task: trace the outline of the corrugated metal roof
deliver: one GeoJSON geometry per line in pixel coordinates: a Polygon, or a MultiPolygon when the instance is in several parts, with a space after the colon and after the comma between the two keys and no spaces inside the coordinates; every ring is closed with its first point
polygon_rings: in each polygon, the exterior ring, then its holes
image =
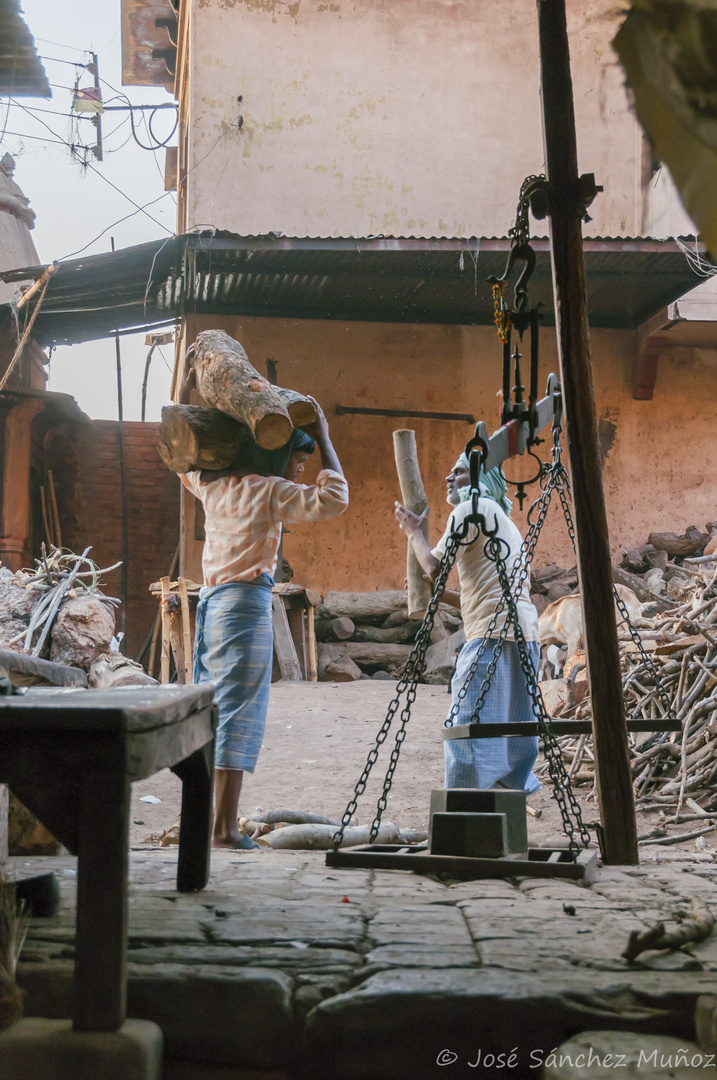
{"type": "Polygon", "coordinates": [[[38,57],[33,38],[21,15],[19,0],[0,0],[0,95],[51,97],[51,92],[44,69],[38,57]]]}
{"type": "MultiPolygon", "coordinates": [[[[493,322],[493,303],[489,276],[503,274],[510,243],[508,239],[322,239],[275,237],[243,237],[218,232],[211,235],[191,234],[61,264],[51,279],[34,329],[40,344],[66,343],[106,336],[113,331],[162,325],[189,312],[216,315],[489,325],[493,322]]],[[[590,324],[595,327],[634,328],[693,287],[699,280],[674,242],[645,239],[592,239],[584,242],[590,324]]],[[[546,326],[554,323],[549,245],[544,239],[533,242],[537,262],[529,288],[531,304],[543,302],[546,326]]],[[[40,269],[0,273],[0,280],[39,275],[40,269]]]]}

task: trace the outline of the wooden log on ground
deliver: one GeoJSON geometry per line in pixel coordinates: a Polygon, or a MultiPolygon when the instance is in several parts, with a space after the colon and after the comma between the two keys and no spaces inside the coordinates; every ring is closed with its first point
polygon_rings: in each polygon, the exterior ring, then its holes
{"type": "Polygon", "coordinates": [[[290,438],[293,428],[292,421],[279,393],[250,363],[242,346],[225,332],[218,330],[206,330],[197,335],[192,363],[196,373],[197,389],[207,403],[248,426],[257,444],[264,449],[276,449],[285,445],[290,438]]]}
{"type": "Polygon", "coordinates": [[[618,584],[621,584],[630,588],[641,602],[649,604],[659,603],[664,608],[671,607],[669,603],[662,600],[649,589],[645,581],[641,576],[630,573],[619,566],[613,566],[612,571],[613,581],[618,584]]]}
{"type": "Polygon", "coordinates": [[[350,641],[343,643],[340,647],[358,666],[394,667],[405,663],[412,650],[411,646],[406,645],[368,642],[365,643],[350,641]]]}
{"type": "Polygon", "coordinates": [[[395,611],[388,615],[381,624],[382,629],[389,629],[400,625],[407,621],[408,617],[407,607],[395,611]]]}
{"type": "Polygon", "coordinates": [[[450,637],[449,632],[440,617],[436,615],[433,628],[430,635],[430,640],[431,644],[436,644],[450,637]]]}
{"type": "Polygon", "coordinates": [[[392,613],[406,607],[406,595],[404,591],[393,590],[361,593],[357,592],[330,592],[326,595],[322,609],[322,615],[333,617],[340,617],[345,616],[355,621],[365,618],[384,618],[392,613]]]}
{"type": "Polygon", "coordinates": [[[356,627],[352,636],[352,641],[394,644],[405,644],[414,640],[420,624],[416,620],[409,622],[405,622],[396,627],[385,629],[368,625],[360,625],[356,627]]]}
{"type": "MultiPolygon", "coordinates": [[[[393,432],[394,452],[403,505],[409,510],[418,515],[422,514],[428,505],[418,463],[415,432],[411,429],[401,429],[393,432]]],[[[409,541],[407,555],[407,603],[409,619],[419,620],[423,618],[432,594],[431,584],[425,579],[425,574],[409,541]]],[[[422,534],[428,542],[429,535],[427,519],[422,526],[422,534]]]]}
{"type": "Polygon", "coordinates": [[[355,627],[354,621],[347,617],[339,617],[337,618],[325,618],[315,619],[315,631],[317,640],[321,642],[326,642],[341,641],[350,639],[354,633],[355,627]]]}
{"type": "Polygon", "coordinates": [[[253,440],[248,426],[217,409],[188,405],[175,405],[162,408],[162,418],[158,433],[159,437],[158,451],[163,461],[174,472],[185,473],[193,469],[221,470],[239,463],[242,452],[253,440]]]}

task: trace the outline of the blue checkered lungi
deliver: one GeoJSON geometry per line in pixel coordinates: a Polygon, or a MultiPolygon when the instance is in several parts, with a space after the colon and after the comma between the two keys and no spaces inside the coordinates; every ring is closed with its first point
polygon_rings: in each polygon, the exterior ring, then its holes
{"type": "Polygon", "coordinates": [[[215,766],[221,768],[253,772],[263,742],[272,672],[273,647],[272,600],[273,579],[266,573],[249,582],[234,582],[200,590],[196,619],[194,662],[194,683],[214,683],[219,716],[215,748],[215,766]]]}
{"type": "MultiPolygon", "coordinates": [[[[502,787],[525,790],[529,794],[542,786],[531,770],[538,754],[538,738],[534,736],[514,737],[503,738],[444,740],[445,788],[472,788],[489,789],[498,783],[502,787]]],[[[491,723],[522,722],[536,720],[515,642],[505,641],[480,717],[480,722],[491,723]]],[[[486,648],[453,723],[464,724],[470,721],[497,639],[487,639],[486,648]]],[[[472,662],[485,639],[474,639],[465,644],[459,655],[451,686],[452,697],[455,702],[472,662]]],[[[527,648],[536,670],[539,661],[540,649],[538,642],[526,642],[527,648]]]]}

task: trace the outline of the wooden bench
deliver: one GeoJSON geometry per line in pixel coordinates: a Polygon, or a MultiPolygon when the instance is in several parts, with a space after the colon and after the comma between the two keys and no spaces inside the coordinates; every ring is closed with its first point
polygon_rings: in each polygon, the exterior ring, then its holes
{"type": "Polygon", "coordinates": [[[173,686],[104,690],[30,689],[24,694],[0,697],[0,778],[73,854],[78,856],[76,936],[73,1022],[76,1031],[115,1031],[123,1024],[126,1008],[127,886],[130,784],[168,767],[183,781],[177,887],[182,893],[202,889],[208,881],[211,831],[214,736],[217,722],[212,686],[173,686]]]}

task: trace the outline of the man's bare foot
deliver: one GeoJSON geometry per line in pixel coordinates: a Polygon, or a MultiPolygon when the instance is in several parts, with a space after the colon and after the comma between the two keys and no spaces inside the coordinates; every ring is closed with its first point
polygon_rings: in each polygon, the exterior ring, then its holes
{"type": "Polygon", "coordinates": [[[248,836],[236,832],[227,836],[216,836],[212,838],[212,848],[218,849],[237,850],[260,850],[260,846],[248,836]]]}

